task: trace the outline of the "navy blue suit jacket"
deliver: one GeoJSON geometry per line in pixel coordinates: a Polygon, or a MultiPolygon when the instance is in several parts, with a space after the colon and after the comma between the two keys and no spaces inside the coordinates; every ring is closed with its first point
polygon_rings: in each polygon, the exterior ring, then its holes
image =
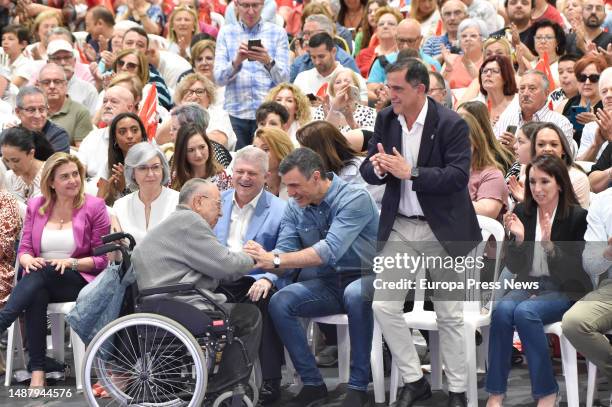
{"type": "MultiPolygon", "coordinates": [[[[427,97],[428,108],[417,161],[419,176],[413,180],[413,187],[425,217],[437,239],[442,242],[449,254],[457,256],[466,254],[474,245],[461,243],[482,241],[482,237],[468,189],[471,159],[471,150],[467,124],[458,114],[427,97]]],[[[399,208],[401,189],[401,180],[389,174],[381,180],[375,173],[369,158],[377,152],[377,143],[382,143],[386,152],[391,155],[393,146],[402,154],[402,130],[396,114],[389,107],[379,112],[375,123],[374,136],[370,139],[367,157],[362,164],[360,170],[363,177],[369,184],[387,184],[382,201],[378,239],[382,244],[388,239],[399,208]]]]}
{"type": "MultiPolygon", "coordinates": [[[[245,243],[249,240],[253,240],[262,245],[266,251],[271,251],[275,248],[280,228],[280,224],[287,202],[264,190],[256,206],[245,236],[245,243]]],[[[218,239],[223,245],[227,246],[227,241],[229,234],[233,201],[234,189],[230,189],[222,193],[222,215],[215,226],[214,231],[218,239]]],[[[254,269],[249,273],[253,278],[258,279],[264,277],[275,283],[278,277],[275,274],[263,272],[261,269],[254,269]]]]}

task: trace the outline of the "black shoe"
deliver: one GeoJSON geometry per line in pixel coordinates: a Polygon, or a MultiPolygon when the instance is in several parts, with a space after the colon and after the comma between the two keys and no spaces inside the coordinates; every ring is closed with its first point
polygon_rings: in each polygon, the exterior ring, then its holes
{"type": "Polygon", "coordinates": [[[328,393],[325,383],[317,386],[304,385],[302,389],[297,396],[293,398],[287,403],[283,406],[288,407],[313,407],[320,406],[327,401],[328,393]]]}
{"type": "Polygon", "coordinates": [[[365,407],[370,405],[370,401],[367,392],[353,389],[348,389],[345,397],[340,407],[365,407]]]}
{"type": "Polygon", "coordinates": [[[395,407],[411,407],[416,401],[420,401],[425,400],[430,398],[432,394],[430,385],[423,376],[421,379],[415,382],[410,383],[406,383],[401,390],[399,395],[396,401],[390,406],[395,407]]]}
{"type": "Polygon", "coordinates": [[[456,393],[452,392],[449,391],[448,407],[467,407],[467,402],[466,393],[464,392],[460,393],[456,393]]]}
{"type": "Polygon", "coordinates": [[[274,403],[281,397],[280,379],[275,379],[271,380],[265,380],[263,383],[259,393],[259,399],[262,405],[269,405],[274,403]]]}

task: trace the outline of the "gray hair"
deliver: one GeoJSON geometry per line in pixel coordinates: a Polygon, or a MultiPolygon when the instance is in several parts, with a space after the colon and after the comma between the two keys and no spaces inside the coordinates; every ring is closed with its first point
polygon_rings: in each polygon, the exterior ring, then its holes
{"type": "Polygon", "coordinates": [[[601,72],[600,77],[599,83],[599,87],[600,93],[604,86],[609,86],[608,82],[612,81],[612,67],[609,67],[605,69],[605,70],[601,72]]]}
{"type": "Polygon", "coordinates": [[[195,103],[188,103],[174,108],[171,112],[172,115],[176,116],[180,126],[190,123],[197,127],[202,134],[206,134],[206,130],[210,121],[210,117],[207,111],[199,105],[195,103]]]}
{"type": "Polygon", "coordinates": [[[460,39],[462,33],[465,29],[474,27],[478,30],[483,40],[484,41],[489,35],[488,30],[485,24],[482,20],[475,18],[469,18],[462,20],[458,27],[457,34],[457,38],[460,39]]]}
{"type": "Polygon", "coordinates": [[[269,169],[269,161],[267,153],[261,149],[253,146],[252,145],[248,145],[239,150],[236,154],[234,158],[234,164],[241,160],[248,162],[252,164],[258,164],[261,168],[264,173],[267,173],[269,169]]]}
{"type": "Polygon", "coordinates": [[[38,80],[40,80],[40,78],[46,70],[51,69],[49,68],[54,68],[58,69],[61,73],[64,80],[68,80],[67,79],[64,69],[59,65],[55,63],[50,62],[46,64],[40,69],[38,76],[38,80]]]}
{"type": "Polygon", "coordinates": [[[333,37],[335,29],[333,21],[325,15],[321,14],[313,14],[306,18],[305,22],[313,22],[318,24],[322,30],[328,34],[333,37]]]}
{"type": "Polygon", "coordinates": [[[194,193],[198,190],[201,185],[211,186],[217,186],[210,181],[200,178],[192,178],[185,183],[182,187],[179,193],[179,204],[189,205],[194,193]]]}
{"type": "Polygon", "coordinates": [[[543,87],[543,89],[546,93],[549,89],[550,85],[547,75],[543,72],[539,70],[535,69],[530,69],[525,72],[522,77],[524,77],[528,75],[535,75],[540,76],[543,87]]]}
{"type": "Polygon", "coordinates": [[[125,168],[124,171],[124,175],[127,187],[131,190],[136,190],[140,187],[137,184],[134,176],[135,168],[139,166],[144,165],[150,160],[155,157],[159,157],[162,168],[162,176],[161,185],[163,186],[168,184],[170,176],[170,169],[167,161],[163,153],[153,145],[147,142],[141,142],[131,147],[124,161],[125,168]]]}
{"type": "Polygon", "coordinates": [[[42,95],[45,101],[45,106],[47,103],[47,99],[42,90],[34,86],[23,86],[19,91],[16,97],[16,108],[24,108],[24,99],[26,96],[39,94],[42,95]]]}
{"type": "Polygon", "coordinates": [[[47,40],[53,35],[60,35],[64,37],[70,44],[74,45],[74,39],[73,35],[69,30],[64,27],[55,27],[46,32],[45,36],[47,40]]]}
{"type": "Polygon", "coordinates": [[[319,154],[309,148],[303,147],[296,149],[283,159],[279,166],[279,174],[284,175],[295,168],[306,178],[310,179],[314,172],[319,171],[323,176],[325,173],[325,168],[322,159],[319,154]]]}

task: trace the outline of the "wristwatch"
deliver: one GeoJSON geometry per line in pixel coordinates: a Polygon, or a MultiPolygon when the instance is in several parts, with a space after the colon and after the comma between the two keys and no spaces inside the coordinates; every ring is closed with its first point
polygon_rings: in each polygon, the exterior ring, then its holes
{"type": "Polygon", "coordinates": [[[269,72],[275,65],[275,60],[273,59],[271,59],[271,62],[269,64],[265,65],[265,67],[269,72]]]}
{"type": "Polygon", "coordinates": [[[278,269],[280,266],[280,258],[279,254],[274,254],[273,263],[275,269],[278,269]]]}
{"type": "Polygon", "coordinates": [[[411,170],[411,180],[415,180],[414,179],[419,177],[419,167],[413,167],[411,170]]]}
{"type": "Polygon", "coordinates": [[[72,259],[71,269],[76,272],[77,270],[78,272],[78,259],[74,258],[75,259],[72,259]]]}

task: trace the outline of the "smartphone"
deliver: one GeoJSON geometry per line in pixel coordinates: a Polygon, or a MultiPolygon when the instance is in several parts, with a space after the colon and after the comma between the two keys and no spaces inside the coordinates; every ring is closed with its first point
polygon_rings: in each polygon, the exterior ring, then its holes
{"type": "Polygon", "coordinates": [[[517,126],[512,125],[508,125],[506,129],[506,132],[510,133],[514,136],[517,130],[517,126]]]}
{"type": "Polygon", "coordinates": [[[253,50],[253,47],[262,47],[262,44],[260,39],[254,39],[252,40],[248,40],[248,48],[250,51],[253,50]]]}
{"type": "Polygon", "coordinates": [[[359,101],[360,99],[360,92],[359,88],[353,85],[350,85],[349,90],[349,97],[353,100],[359,101]]]}
{"type": "Polygon", "coordinates": [[[577,116],[581,113],[589,112],[591,110],[587,107],[583,106],[571,106],[570,115],[569,119],[574,129],[574,130],[579,131],[583,130],[584,126],[584,124],[578,122],[577,120],[577,116]]]}

